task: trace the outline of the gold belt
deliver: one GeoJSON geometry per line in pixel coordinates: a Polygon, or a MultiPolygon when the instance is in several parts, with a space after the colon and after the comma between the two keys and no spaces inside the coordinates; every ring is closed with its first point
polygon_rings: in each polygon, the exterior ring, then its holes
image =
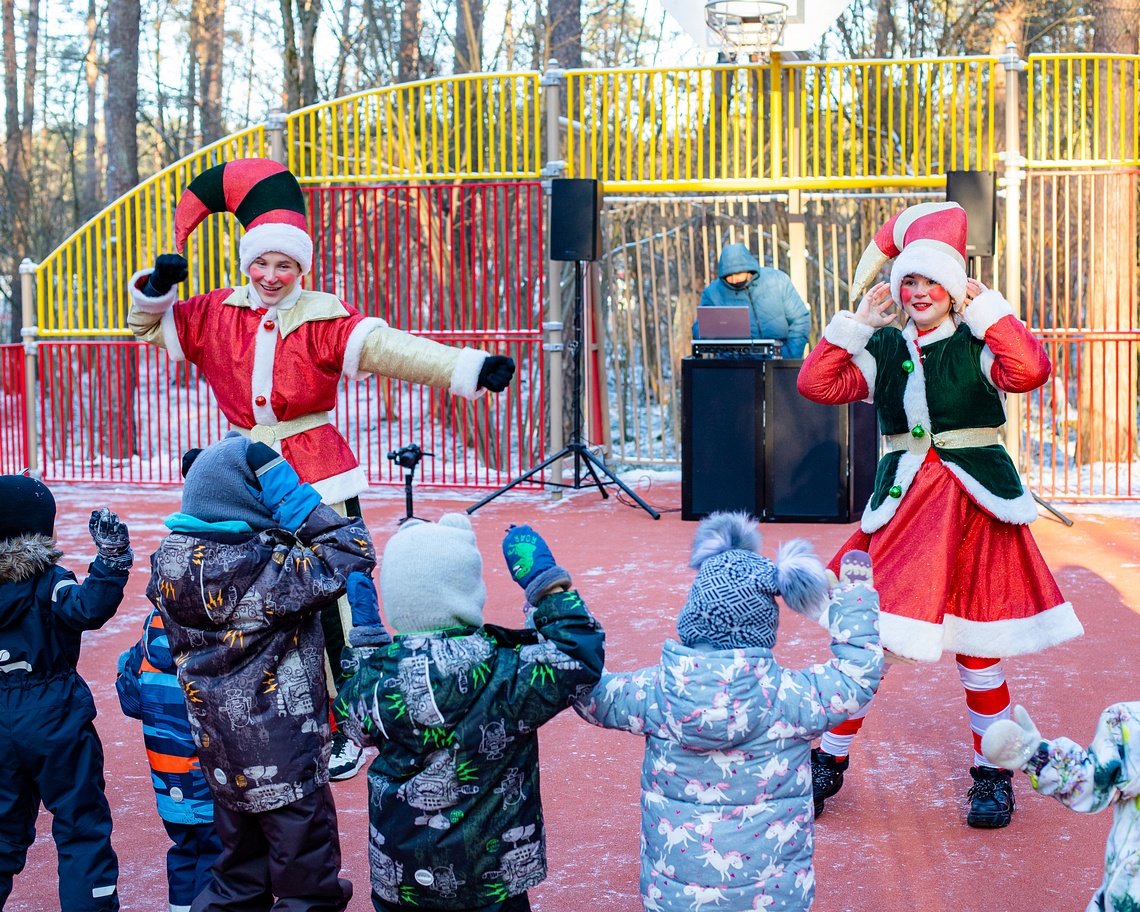
{"type": "Polygon", "coordinates": [[[241,434],[256,442],[264,443],[271,446],[276,442],[305,432],[329,423],[328,412],[322,413],[312,413],[295,418],[281,421],[273,425],[258,424],[250,429],[234,426],[241,434]]]}
{"type": "Polygon", "coordinates": [[[894,451],[904,450],[919,455],[925,454],[932,445],[949,449],[981,447],[999,444],[1003,441],[1000,428],[984,427],[955,429],[948,430],[935,434],[924,433],[921,437],[916,437],[910,432],[884,436],[885,441],[889,450],[894,451]]]}

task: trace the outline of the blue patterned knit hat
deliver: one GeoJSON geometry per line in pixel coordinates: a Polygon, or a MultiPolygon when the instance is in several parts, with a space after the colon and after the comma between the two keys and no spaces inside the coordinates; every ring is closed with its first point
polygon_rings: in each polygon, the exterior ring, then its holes
{"type": "Polygon", "coordinates": [[[782,544],[775,562],[758,554],[761,541],[756,522],[745,513],[714,513],[701,522],[695,534],[690,564],[698,569],[698,574],[678,618],[677,627],[681,642],[687,646],[706,643],[718,648],[774,648],[780,615],[775,597],[779,593],[792,609],[808,616],[818,617],[826,602],[827,582],[824,569],[807,542],[798,539],[782,544]]]}

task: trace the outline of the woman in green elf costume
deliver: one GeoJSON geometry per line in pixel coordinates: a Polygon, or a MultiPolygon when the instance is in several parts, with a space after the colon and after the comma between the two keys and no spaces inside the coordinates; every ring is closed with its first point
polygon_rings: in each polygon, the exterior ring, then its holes
{"type": "MultiPolygon", "coordinates": [[[[886,447],[859,530],[838,549],[836,559],[851,549],[870,552],[881,597],[881,640],[890,660],[936,662],[945,650],[955,654],[970,716],[974,758],[967,824],[990,829],[1009,825],[1014,805],[1010,771],[986,763],[980,740],[991,723],[1010,716],[1010,698],[1000,660],[1032,653],[1083,634],[1082,626],[1061,593],[1028,529],[1038,510],[1002,443],[1006,393],[1025,393],[1044,385],[1052,371],[1049,357],[1001,295],[965,275],[966,214],[956,203],[927,203],[899,212],[881,229],[860,262],[852,285],[853,301],[893,257],[889,283],[878,283],[863,295],[855,312],[838,312],[800,370],[798,388],[806,398],[826,404],[873,401],[886,447]],[[897,304],[905,320],[888,311],[897,304]]],[[[841,787],[850,745],[864,719],[854,717],[826,734],[812,756],[816,815],[841,787]]]]}

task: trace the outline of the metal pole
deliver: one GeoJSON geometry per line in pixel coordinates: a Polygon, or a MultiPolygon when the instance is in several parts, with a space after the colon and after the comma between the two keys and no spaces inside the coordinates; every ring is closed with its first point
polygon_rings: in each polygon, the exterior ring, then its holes
{"type": "Polygon", "coordinates": [[[39,450],[38,415],[39,393],[37,380],[38,352],[37,336],[38,328],[35,323],[34,280],[37,264],[25,257],[19,265],[21,287],[22,321],[21,335],[24,341],[25,395],[26,408],[25,417],[25,437],[27,449],[27,467],[32,477],[41,478],[43,473],[38,464],[39,450]]]}
{"type": "Polygon", "coordinates": [[[267,119],[266,126],[270,141],[270,156],[275,162],[288,165],[285,148],[284,133],[287,116],[284,112],[276,111],[270,113],[267,119]]]}
{"type": "MultiPolygon", "coordinates": [[[[791,189],[788,194],[787,213],[789,249],[790,253],[789,274],[793,285],[803,301],[808,302],[808,287],[806,237],[802,191],[798,189],[791,189]]],[[[801,108],[796,102],[801,96],[798,90],[802,79],[801,70],[792,70],[785,89],[787,93],[786,105],[788,125],[788,173],[791,178],[800,177],[801,108]]],[[[773,267],[779,269],[778,254],[774,259],[773,267]]]]}
{"type": "MultiPolygon", "coordinates": [[[[550,452],[559,452],[564,446],[563,420],[563,335],[562,300],[560,279],[562,264],[546,257],[547,290],[548,294],[546,318],[542,325],[546,338],[543,348],[547,355],[547,382],[550,422],[550,452]]],[[[566,167],[560,153],[560,128],[561,91],[566,77],[555,58],[550,58],[542,81],[546,119],[546,161],[541,171],[546,186],[544,218],[549,225],[550,194],[548,181],[560,175],[566,167]]],[[[563,469],[562,460],[557,458],[551,465],[551,475],[554,481],[561,482],[563,469]]],[[[550,496],[553,501],[562,497],[562,488],[553,487],[550,496]]]]}
{"type": "MultiPolygon", "coordinates": [[[[1021,297],[1020,219],[1021,183],[1024,176],[1020,151],[1019,74],[1027,65],[1019,58],[1016,44],[1012,42],[1006,45],[1006,53],[999,58],[1006,72],[1005,105],[1005,151],[1002,156],[1004,167],[1001,183],[1005,191],[1005,243],[1003,251],[1005,258],[1005,296],[1019,318],[1024,319],[1021,297]]],[[[1015,465],[1020,468],[1023,398],[1019,395],[1009,395],[1007,402],[1006,447],[1015,465]]]]}

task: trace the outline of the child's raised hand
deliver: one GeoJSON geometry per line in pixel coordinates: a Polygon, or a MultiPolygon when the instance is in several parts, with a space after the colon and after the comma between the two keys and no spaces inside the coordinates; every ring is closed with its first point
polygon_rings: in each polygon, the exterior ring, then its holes
{"type": "Polygon", "coordinates": [[[111,568],[117,570],[128,570],[132,566],[133,557],[127,525],[112,511],[107,506],[92,512],[89,521],[89,531],[97,549],[98,556],[111,568]]]}
{"type": "Polygon", "coordinates": [[[897,314],[886,314],[887,309],[893,305],[891,294],[890,283],[880,282],[873,286],[864,295],[854,316],[857,321],[877,329],[890,324],[897,319],[897,314]]]}
{"type": "Polygon", "coordinates": [[[1041,735],[1023,706],[1018,705],[1013,709],[1014,720],[1000,720],[992,723],[985,733],[982,740],[982,754],[992,763],[1008,769],[1023,770],[1042,743],[1041,735]]]}
{"type": "Polygon", "coordinates": [[[528,602],[533,605],[553,586],[561,584],[569,587],[570,577],[566,570],[557,565],[549,548],[541,536],[527,525],[517,526],[512,524],[504,537],[502,548],[508,569],[512,577],[526,592],[528,602]]]}
{"type": "Polygon", "coordinates": [[[295,470],[280,454],[264,443],[254,442],[246,449],[246,461],[255,478],[255,485],[246,484],[252,495],[271,511],[275,520],[290,532],[296,532],[308,516],[321,502],[320,495],[310,486],[301,482],[295,470]]]}

